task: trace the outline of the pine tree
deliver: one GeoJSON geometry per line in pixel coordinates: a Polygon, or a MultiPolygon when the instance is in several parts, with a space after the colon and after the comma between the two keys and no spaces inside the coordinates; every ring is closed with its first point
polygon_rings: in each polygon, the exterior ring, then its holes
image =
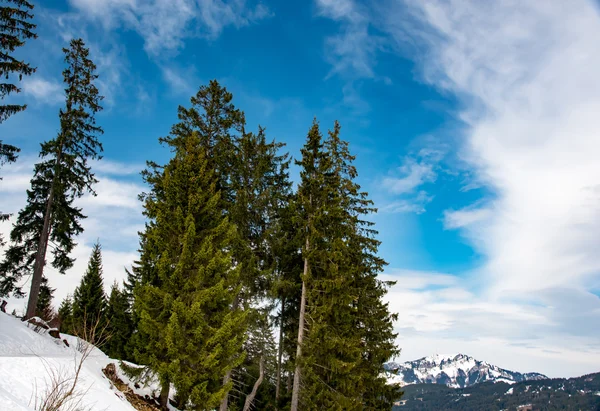
{"type": "Polygon", "coordinates": [[[31,187],[27,192],[27,205],[19,213],[17,221],[11,233],[11,245],[0,268],[0,295],[6,295],[11,292],[18,296],[24,296],[16,282],[24,276],[32,275],[26,319],[33,316],[35,312],[48,244],[52,244],[52,266],[62,274],[73,265],[73,260],[69,255],[75,246],[74,237],[83,231],[80,221],[85,218],[81,208],[74,206],[74,200],[88,193],[95,194],[92,187],[97,181],[88,162],[92,159],[99,159],[102,146],[97,137],[102,133],[102,128],[96,125],[95,116],[102,108],[100,104],[102,99],[94,83],[97,78],[95,65],[89,58],[89,51],[80,38],[70,41],[70,49],[63,49],[67,66],[63,73],[66,90],[66,108],[60,110],[60,130],[57,137],[42,144],[40,156],[44,160],[35,166],[31,187]]]}
{"type": "Polygon", "coordinates": [[[354,181],[357,175],[347,144],[339,138],[340,127],[337,122],[322,145],[317,137],[311,138],[311,133],[303,151],[302,165],[302,181],[299,187],[298,203],[306,241],[303,251],[306,267],[303,277],[303,298],[306,311],[306,320],[300,317],[298,348],[295,384],[298,380],[298,398],[292,400],[292,410],[300,402],[303,409],[375,410],[392,408],[393,402],[401,395],[398,389],[387,385],[381,376],[384,362],[396,353],[392,323],[394,317],[382,301],[387,285],[376,279],[386,262],[376,256],[379,243],[375,238],[376,233],[363,217],[374,211],[371,201],[354,181]]]}
{"type": "MultiPolygon", "coordinates": [[[[29,76],[36,71],[30,64],[19,60],[12,55],[16,49],[25,45],[26,40],[38,38],[34,32],[36,25],[31,22],[33,15],[30,11],[34,8],[33,4],[26,0],[4,0],[8,4],[0,6],[0,78],[6,79],[6,82],[0,83],[0,100],[4,100],[9,95],[13,93],[18,93],[22,90],[12,82],[9,82],[11,75],[15,76],[18,75],[18,80],[21,81],[23,76],[29,76]]],[[[0,124],[14,114],[26,109],[27,105],[2,104],[0,107],[0,124]]],[[[2,145],[2,141],[0,139],[0,152],[3,152],[6,148],[11,149],[15,147],[2,145]]]]}
{"type": "Polygon", "coordinates": [[[59,307],[58,311],[59,329],[61,333],[73,335],[75,333],[72,315],[72,299],[70,295],[62,301],[59,307]]]}
{"type": "Polygon", "coordinates": [[[224,214],[219,186],[222,182],[217,178],[215,162],[218,157],[210,155],[205,143],[208,138],[195,130],[187,129],[188,111],[180,108],[180,122],[174,126],[169,137],[160,140],[174,150],[174,157],[164,168],[152,163],[143,176],[152,189],[143,196],[145,213],[149,221],[142,236],[142,251],[140,259],[141,282],[134,290],[134,309],[139,319],[137,336],[136,359],[158,374],[162,386],[161,405],[166,408],[170,383],[175,385],[178,403],[183,407],[188,404],[195,409],[211,409],[216,408],[232,387],[232,381],[223,382],[224,377],[244,360],[242,348],[247,314],[234,305],[235,296],[239,294],[239,275],[241,266],[233,266],[231,250],[237,235],[235,227],[224,214]]]}
{"type": "Polygon", "coordinates": [[[40,295],[37,303],[36,312],[35,316],[42,318],[44,321],[49,322],[53,320],[55,315],[52,306],[53,294],[55,290],[49,286],[47,278],[43,276],[42,283],[40,289],[40,295]]]}
{"type": "Polygon", "coordinates": [[[87,270],[83,276],[79,285],[74,292],[72,306],[72,315],[75,331],[83,335],[84,332],[95,329],[101,329],[106,326],[105,310],[107,305],[106,296],[103,288],[101,247],[99,243],[95,243],[88,264],[87,270]]]}
{"type": "Polygon", "coordinates": [[[323,236],[320,231],[325,214],[323,208],[326,195],[324,178],[327,167],[327,159],[323,150],[322,134],[320,132],[316,118],[308,133],[306,142],[301,151],[302,155],[301,160],[295,163],[301,167],[301,182],[298,189],[296,208],[298,213],[297,220],[302,222],[300,228],[303,243],[302,247],[303,267],[298,324],[296,362],[292,392],[291,411],[297,411],[300,407],[300,397],[301,383],[307,370],[305,358],[306,353],[304,349],[306,324],[306,307],[312,272],[315,268],[315,263],[322,255],[320,248],[323,236]]]}
{"type": "Polygon", "coordinates": [[[109,357],[124,360],[129,359],[126,348],[132,333],[132,323],[129,311],[129,305],[126,293],[120,290],[116,281],[112,287],[105,314],[106,319],[108,322],[108,330],[109,338],[103,349],[109,357]]]}

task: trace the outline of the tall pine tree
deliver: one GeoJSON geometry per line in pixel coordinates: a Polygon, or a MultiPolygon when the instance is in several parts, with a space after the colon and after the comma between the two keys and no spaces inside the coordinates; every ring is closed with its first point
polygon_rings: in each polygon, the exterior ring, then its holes
{"type": "Polygon", "coordinates": [[[384,362],[396,353],[392,323],[394,317],[382,301],[387,285],[376,278],[386,263],[376,255],[378,244],[372,224],[363,218],[374,210],[371,202],[355,181],[357,174],[347,143],[340,139],[340,127],[337,122],[322,145],[318,138],[309,138],[303,151],[301,184],[299,188],[299,215],[305,223],[303,228],[307,241],[302,252],[308,267],[303,276],[303,296],[306,312],[299,329],[297,368],[295,384],[299,379],[297,400],[293,398],[292,405],[304,409],[375,410],[392,408],[393,402],[401,395],[398,389],[387,385],[381,376],[384,362]]]}
{"type": "Polygon", "coordinates": [[[301,151],[302,156],[301,160],[295,163],[301,167],[300,175],[301,181],[298,189],[296,207],[298,225],[302,241],[303,272],[301,278],[302,282],[299,309],[297,341],[294,376],[292,391],[291,410],[295,411],[306,408],[300,404],[301,385],[309,368],[306,360],[305,339],[305,333],[307,328],[306,311],[309,290],[312,285],[313,271],[324,258],[323,251],[324,235],[322,231],[327,215],[324,205],[327,197],[325,178],[328,167],[328,159],[324,152],[322,137],[316,118],[308,133],[306,142],[301,151]]]}
{"type": "Polygon", "coordinates": [[[103,269],[100,243],[96,243],[93,247],[87,269],[73,295],[72,310],[72,317],[75,331],[84,336],[94,329],[101,330],[107,325],[105,316],[105,312],[107,304],[106,297],[103,286],[103,269]]]}
{"type": "MultiPolygon", "coordinates": [[[[134,290],[134,307],[138,320],[136,359],[158,374],[162,386],[161,406],[166,409],[170,383],[176,387],[178,403],[183,407],[189,406],[195,409],[213,409],[219,405],[232,387],[232,382],[222,380],[245,359],[242,349],[247,314],[233,303],[240,291],[239,280],[241,266],[233,264],[231,249],[238,235],[234,226],[224,214],[220,188],[224,183],[215,171],[219,156],[207,149],[206,141],[216,136],[206,135],[186,127],[192,119],[188,110],[180,108],[180,122],[173,127],[170,136],[160,140],[174,150],[174,157],[164,168],[152,163],[144,176],[151,190],[143,196],[145,213],[149,220],[142,238],[142,253],[140,260],[141,282],[134,290]]],[[[209,121],[208,130],[215,125],[209,121]]]]}
{"type": "MultiPolygon", "coordinates": [[[[25,45],[26,40],[38,38],[34,32],[36,25],[31,22],[33,15],[31,11],[34,7],[32,3],[26,0],[5,0],[5,4],[0,7],[0,77],[6,81],[0,83],[0,100],[4,100],[9,94],[18,93],[22,90],[15,84],[16,80],[21,81],[23,76],[29,76],[37,70],[28,63],[19,60],[13,55],[16,49],[25,45]]],[[[0,124],[14,114],[26,109],[27,105],[0,104],[0,124]]],[[[13,146],[3,145],[0,139],[0,153],[14,148],[13,146]]]]}
{"type": "Polygon", "coordinates": [[[69,255],[75,246],[74,237],[83,231],[80,221],[85,218],[81,208],[74,206],[73,201],[87,193],[95,194],[92,187],[97,181],[88,162],[92,159],[99,159],[102,146],[97,137],[104,131],[96,124],[95,115],[103,108],[99,105],[102,99],[94,83],[98,77],[95,73],[96,67],[89,57],[89,51],[81,39],[72,39],[68,49],[63,49],[67,66],[63,74],[66,90],[66,107],[60,110],[60,130],[57,137],[42,144],[40,155],[43,160],[35,166],[31,187],[27,192],[27,205],[19,213],[17,221],[11,233],[12,243],[5,256],[5,260],[0,266],[0,295],[6,295],[11,292],[18,296],[24,295],[16,282],[24,276],[32,275],[26,318],[34,316],[42,278],[48,244],[52,243],[52,266],[62,274],[73,265],[73,260],[69,255]]]}

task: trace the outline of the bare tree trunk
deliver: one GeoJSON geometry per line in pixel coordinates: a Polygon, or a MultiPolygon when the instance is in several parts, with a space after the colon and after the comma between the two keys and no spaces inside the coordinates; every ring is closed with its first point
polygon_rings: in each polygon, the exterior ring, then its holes
{"type": "MultiPolygon", "coordinates": [[[[42,280],[48,243],[55,191],[55,187],[59,164],[62,157],[62,143],[57,155],[53,178],[44,215],[44,219],[43,228],[41,233],[35,260],[30,291],[28,298],[28,302],[26,314],[22,320],[27,320],[35,316],[36,309],[42,280]]],[[[68,108],[70,109],[70,104],[68,108]]]]}
{"type": "Polygon", "coordinates": [[[276,403],[278,404],[280,396],[281,374],[282,359],[283,343],[283,314],[285,303],[285,296],[281,302],[281,314],[279,335],[278,352],[277,374],[276,381],[276,403]]]}
{"type": "Polygon", "coordinates": [[[169,395],[170,387],[170,383],[168,382],[164,382],[161,387],[160,398],[160,404],[161,410],[168,410],[169,395]]]}
{"type": "Polygon", "coordinates": [[[27,320],[35,316],[36,310],[43,274],[43,270],[45,263],[45,259],[50,231],[50,224],[52,212],[52,208],[54,199],[54,182],[51,187],[44,216],[43,228],[41,233],[35,260],[30,292],[28,298],[28,302],[26,314],[23,319],[27,320]]]}
{"type": "MultiPolygon", "coordinates": [[[[301,370],[300,363],[302,352],[302,347],[304,334],[305,322],[306,298],[306,279],[308,272],[308,259],[304,258],[304,265],[301,299],[299,318],[299,323],[296,358],[296,364],[294,376],[291,407],[291,411],[298,411],[300,382],[301,378],[301,370]]],[[[309,241],[307,236],[306,243],[306,249],[308,252],[309,246],[309,241]]]]}
{"type": "Polygon", "coordinates": [[[261,384],[262,384],[264,377],[264,358],[265,357],[261,356],[259,364],[259,376],[253,387],[252,391],[246,398],[245,405],[244,403],[243,411],[249,411],[251,405],[261,384]]]}
{"type": "MultiPolygon", "coordinates": [[[[228,397],[229,393],[227,393],[223,399],[220,405],[219,411],[227,411],[228,407],[228,397]]],[[[223,379],[223,386],[225,386],[229,381],[230,380],[232,371],[230,369],[226,374],[223,379]]]]}

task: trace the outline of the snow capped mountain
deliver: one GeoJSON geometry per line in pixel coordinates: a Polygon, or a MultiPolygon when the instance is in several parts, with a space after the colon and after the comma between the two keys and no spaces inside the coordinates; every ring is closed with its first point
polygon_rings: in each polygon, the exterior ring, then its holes
{"type": "Polygon", "coordinates": [[[454,388],[464,388],[478,383],[487,381],[513,383],[529,380],[537,380],[549,378],[539,373],[522,373],[506,370],[463,354],[447,355],[436,355],[402,363],[389,362],[385,364],[389,382],[404,385],[420,383],[429,383],[444,384],[454,388]]]}

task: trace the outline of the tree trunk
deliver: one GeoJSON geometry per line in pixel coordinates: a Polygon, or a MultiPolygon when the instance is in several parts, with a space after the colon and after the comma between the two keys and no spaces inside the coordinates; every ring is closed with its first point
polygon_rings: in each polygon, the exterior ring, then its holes
{"type": "Polygon", "coordinates": [[[285,298],[282,298],[281,305],[281,314],[279,335],[278,350],[277,376],[276,379],[276,404],[278,404],[280,396],[281,374],[282,359],[283,343],[283,314],[285,303],[285,298]]]}
{"type": "Polygon", "coordinates": [[[31,287],[28,299],[28,302],[26,314],[23,320],[27,320],[35,316],[38,299],[43,275],[43,271],[45,263],[45,259],[50,231],[50,225],[54,195],[54,181],[50,189],[50,190],[44,217],[43,229],[41,233],[35,260],[33,273],[31,283],[31,287]]]}
{"type": "Polygon", "coordinates": [[[252,391],[246,398],[245,405],[244,403],[243,411],[249,411],[251,405],[261,384],[262,384],[264,377],[264,358],[265,357],[261,356],[259,364],[259,376],[253,387],[252,391]]]}
{"type": "MultiPolygon", "coordinates": [[[[306,279],[308,272],[308,259],[304,258],[304,265],[301,299],[299,318],[299,323],[296,358],[296,364],[294,376],[291,407],[291,411],[298,411],[300,382],[301,378],[301,370],[300,363],[302,352],[302,347],[304,334],[305,322],[306,298],[306,279]]],[[[306,240],[306,249],[308,252],[309,244],[308,237],[306,240]]]]}
{"type": "MultiPolygon", "coordinates": [[[[228,407],[228,392],[227,392],[222,401],[220,406],[219,411],[227,411],[228,407]]],[[[228,370],[226,374],[223,379],[223,386],[225,386],[229,381],[231,377],[231,370],[228,370]]]]}
{"type": "MultiPolygon", "coordinates": [[[[61,142],[57,155],[52,183],[49,194],[44,217],[43,229],[41,233],[35,260],[33,273],[26,314],[22,320],[27,320],[35,316],[36,310],[43,274],[50,230],[50,226],[52,215],[52,210],[54,199],[56,182],[59,166],[62,156],[63,147],[61,142]]],[[[70,110],[70,103],[68,102],[68,107],[70,110]]]]}
{"type": "Polygon", "coordinates": [[[160,398],[160,404],[161,410],[166,411],[168,410],[170,383],[168,382],[164,382],[161,387],[160,398]]]}

